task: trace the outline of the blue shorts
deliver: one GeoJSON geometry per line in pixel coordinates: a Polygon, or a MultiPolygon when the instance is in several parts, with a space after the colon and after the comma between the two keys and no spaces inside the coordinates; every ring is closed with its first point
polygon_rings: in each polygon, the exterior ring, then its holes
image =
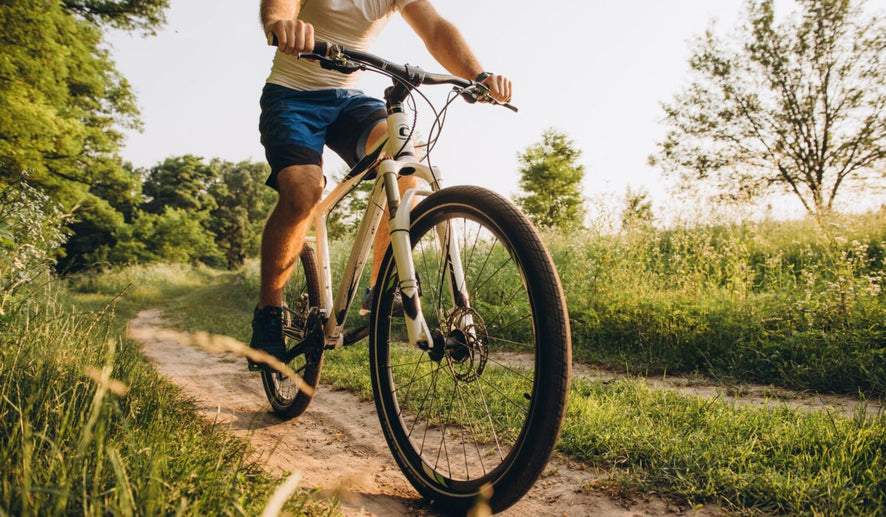
{"type": "Polygon", "coordinates": [[[357,90],[331,89],[300,91],[267,82],[263,89],[260,103],[262,110],[259,125],[262,143],[265,149],[267,160],[271,167],[271,174],[266,183],[277,190],[277,174],[284,168],[295,165],[322,165],[323,146],[327,145],[334,151],[351,167],[365,154],[365,144],[371,130],[379,121],[387,116],[384,102],[357,90]]]}

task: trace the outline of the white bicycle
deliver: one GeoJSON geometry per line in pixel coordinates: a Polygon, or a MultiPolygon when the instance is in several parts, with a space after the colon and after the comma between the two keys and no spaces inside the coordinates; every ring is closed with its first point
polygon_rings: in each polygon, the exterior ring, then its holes
{"type": "MultiPolygon", "coordinates": [[[[315,236],[308,239],[286,290],[289,304],[284,327],[288,353],[284,360],[301,378],[262,369],[263,386],[274,411],[287,419],[300,415],[310,403],[312,390],[299,390],[300,382],[315,388],[319,381],[324,351],[356,343],[368,333],[374,398],[384,436],[400,468],[420,494],[450,509],[465,509],[484,496],[494,511],[504,510],[522,497],[540,476],[556,445],[565,413],[571,370],[571,339],[566,303],[555,266],[532,224],[512,203],[494,192],[475,186],[441,187],[440,170],[416,159],[412,136],[415,120],[405,110],[406,101],[421,84],[449,84],[466,100],[497,103],[482,84],[449,75],[427,73],[418,68],[391,63],[371,54],[318,41],[313,53],[300,56],[318,61],[321,66],[346,73],[358,70],[376,71],[394,79],[386,92],[388,136],[366,155],[320,203],[313,224],[315,236]],[[334,297],[326,225],[328,213],[364,180],[377,177],[334,297]],[[386,205],[391,208],[388,229],[392,238],[377,279],[368,326],[345,332],[345,320],[386,205]],[[427,190],[411,189],[400,196],[397,185],[398,175],[415,175],[428,184],[427,190]],[[403,311],[392,311],[397,291],[402,299],[403,311]]],[[[457,96],[453,95],[435,119],[438,133],[447,107],[457,96]]]]}

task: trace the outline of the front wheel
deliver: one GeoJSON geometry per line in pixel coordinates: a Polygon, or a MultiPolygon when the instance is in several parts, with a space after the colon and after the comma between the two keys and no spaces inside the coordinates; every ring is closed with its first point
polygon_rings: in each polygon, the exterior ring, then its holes
{"type": "Polygon", "coordinates": [[[441,190],[424,200],[413,211],[410,233],[424,316],[436,339],[425,349],[409,346],[403,317],[391,313],[398,278],[390,247],[379,274],[370,332],[370,362],[376,406],[386,440],[404,474],[422,495],[452,510],[464,510],[483,496],[494,511],[501,511],[518,501],[541,475],[555,447],[564,417],[571,369],[571,339],[565,300],[552,259],[529,221],[506,199],[480,187],[461,186],[441,190]],[[458,287],[459,261],[466,281],[458,287]],[[449,258],[452,249],[458,248],[458,262],[449,258]]]}

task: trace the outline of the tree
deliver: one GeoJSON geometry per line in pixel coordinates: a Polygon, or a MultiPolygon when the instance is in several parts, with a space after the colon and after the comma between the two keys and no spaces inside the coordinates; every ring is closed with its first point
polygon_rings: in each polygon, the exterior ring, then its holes
{"type": "Polygon", "coordinates": [[[541,142],[530,146],[517,156],[521,165],[519,186],[524,193],[516,198],[517,203],[533,222],[541,226],[569,229],[582,225],[585,213],[581,185],[584,174],[584,167],[575,162],[582,154],[567,137],[565,133],[552,128],[543,132],[541,142]]]}
{"type": "Polygon", "coordinates": [[[131,31],[138,30],[146,34],[154,34],[157,27],[162,26],[165,22],[165,9],[168,8],[169,0],[63,0],[63,4],[70,12],[75,13],[96,25],[106,24],[114,28],[131,31]]]}
{"type": "Polygon", "coordinates": [[[134,255],[125,258],[132,262],[147,262],[162,261],[176,263],[191,263],[200,262],[213,266],[223,266],[223,261],[221,252],[215,241],[215,236],[206,230],[207,212],[196,213],[177,207],[165,207],[161,213],[140,213],[135,219],[131,229],[133,239],[123,248],[134,255]]]}
{"type": "Polygon", "coordinates": [[[215,241],[224,255],[228,268],[240,265],[246,257],[257,255],[260,243],[263,225],[268,213],[276,198],[273,191],[264,184],[270,169],[265,163],[247,162],[233,163],[214,159],[210,166],[217,171],[219,180],[210,187],[209,193],[214,200],[216,208],[211,211],[207,224],[208,229],[215,235],[215,241]]]}
{"type": "Polygon", "coordinates": [[[163,21],[163,11],[169,0],[120,1],[102,0],[63,1],[55,0],[5,0],[0,3],[0,113],[0,188],[15,183],[23,176],[33,185],[49,195],[76,216],[75,233],[65,246],[69,257],[59,262],[61,267],[69,267],[83,251],[114,244],[111,236],[124,219],[114,205],[137,189],[138,178],[125,167],[118,153],[123,141],[122,128],[139,126],[138,111],[129,84],[117,71],[108,51],[102,45],[102,28],[108,26],[149,32],[163,21]]]}
{"type": "Polygon", "coordinates": [[[217,180],[218,172],[215,167],[205,163],[202,158],[192,155],[186,155],[175,157],[169,157],[148,171],[141,191],[147,199],[143,207],[145,211],[156,214],[163,213],[166,208],[177,208],[192,211],[212,210],[216,208],[216,204],[210,192],[211,187],[217,180]]]}
{"type": "Polygon", "coordinates": [[[628,187],[625,193],[624,199],[625,205],[621,213],[622,228],[627,229],[648,228],[652,225],[654,218],[652,211],[652,203],[648,196],[648,192],[642,189],[636,191],[628,187]]]}
{"type": "Polygon", "coordinates": [[[276,194],[264,184],[269,172],[267,164],[244,161],[237,163],[214,159],[207,164],[202,158],[190,155],[167,158],[144,173],[143,201],[133,213],[130,224],[122,225],[115,235],[117,244],[104,256],[110,263],[126,263],[168,261],[202,262],[208,265],[234,267],[240,265],[246,257],[257,254],[263,225],[276,194]]]}
{"type": "Polygon", "coordinates": [[[702,180],[729,198],[744,199],[775,191],[793,192],[809,213],[817,215],[831,211],[837,194],[849,185],[871,188],[882,186],[886,141],[886,34],[880,20],[864,18],[863,3],[850,0],[797,0],[801,11],[782,23],[777,23],[772,0],[747,0],[746,20],[732,39],[721,40],[712,29],[699,39],[690,63],[694,81],[668,105],[664,106],[670,130],[651,161],[662,165],[667,172],[679,175],[685,188],[702,180]]]}

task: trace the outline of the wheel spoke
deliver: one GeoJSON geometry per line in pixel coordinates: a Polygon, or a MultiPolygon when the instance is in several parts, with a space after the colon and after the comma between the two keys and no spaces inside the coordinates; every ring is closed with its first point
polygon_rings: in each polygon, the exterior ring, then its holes
{"type": "MultiPolygon", "coordinates": [[[[434,343],[420,349],[399,344],[406,336],[405,319],[377,318],[373,355],[377,400],[382,423],[399,463],[410,467],[403,471],[426,497],[448,499],[447,493],[475,494],[486,482],[495,485],[493,499],[510,500],[507,492],[521,496],[541,472],[542,459],[548,459],[555,441],[543,434],[559,429],[547,423],[562,421],[563,400],[540,400],[535,384],[549,374],[561,379],[566,363],[568,328],[556,329],[564,320],[552,311],[563,311],[561,298],[550,298],[552,290],[535,288],[558,281],[550,275],[549,259],[522,218],[517,223],[508,218],[519,217],[511,205],[490,194],[454,187],[428,197],[415,212],[410,232],[416,273],[422,281],[421,303],[434,343]],[[513,468],[528,469],[528,480],[515,487],[497,485],[501,473],[513,468]],[[453,299],[451,287],[457,285],[470,299],[469,305],[453,299]],[[463,277],[458,277],[452,261],[460,261],[463,277]],[[540,335],[547,336],[544,348],[536,341],[540,335]]],[[[383,274],[396,275],[396,267],[390,264],[383,274]]]]}

